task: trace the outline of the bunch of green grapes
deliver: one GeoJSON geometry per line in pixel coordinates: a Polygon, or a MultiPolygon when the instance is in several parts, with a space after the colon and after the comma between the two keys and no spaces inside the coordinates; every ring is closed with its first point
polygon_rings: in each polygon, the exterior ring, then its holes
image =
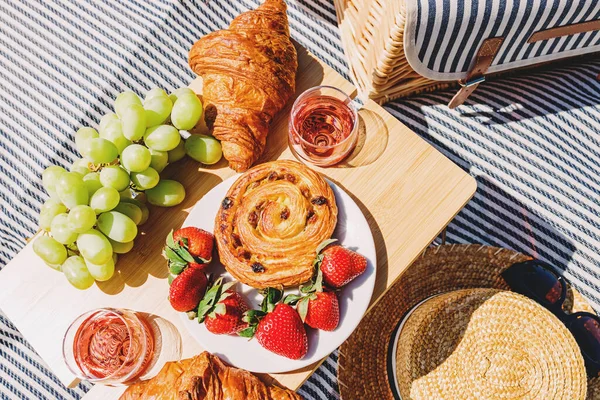
{"type": "Polygon", "coordinates": [[[34,252],[49,266],[63,272],[69,282],[78,289],[87,289],[96,281],[106,281],[113,276],[118,254],[128,253],[133,248],[139,225],[147,222],[149,211],[146,202],[156,206],[169,207],[182,203],[185,196],[185,189],[177,180],[160,180],[160,172],[169,164],[178,161],[187,155],[206,164],[217,163],[222,156],[220,143],[213,137],[182,132],[194,128],[202,116],[202,104],[194,92],[187,88],[180,88],[170,95],[157,87],[148,92],[143,102],[136,94],[129,92],[119,93],[114,104],[115,112],[103,116],[97,128],[83,127],[75,133],[76,147],[83,157],[72,163],[70,171],[58,166],[50,166],[42,173],[42,184],[50,197],[42,206],[38,223],[44,232],[33,243],[34,252]],[[188,146],[182,138],[181,133],[188,136],[188,146]]]}

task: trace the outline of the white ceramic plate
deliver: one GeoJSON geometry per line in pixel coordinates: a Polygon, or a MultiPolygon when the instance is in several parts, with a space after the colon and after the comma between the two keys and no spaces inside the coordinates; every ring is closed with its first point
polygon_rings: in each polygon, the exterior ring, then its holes
{"type": "MultiPolygon", "coordinates": [[[[199,324],[196,320],[189,320],[184,312],[180,315],[191,334],[205,350],[217,355],[230,364],[256,373],[279,373],[291,371],[307,366],[327,356],[343,343],[357,326],[368,307],[374,287],[376,268],[376,253],[373,237],[367,221],[358,206],[347,193],[333,183],[329,182],[334,192],[338,208],[338,221],[333,237],[338,239],[339,243],[365,256],[368,260],[367,271],[342,289],[339,297],[340,305],[340,322],[336,330],[327,332],[307,327],[308,343],[309,348],[306,356],[300,360],[292,360],[275,354],[263,348],[255,338],[251,340],[231,335],[216,335],[209,332],[203,324],[199,324]]],[[[219,184],[203,197],[194,207],[182,226],[194,226],[213,232],[214,220],[221,203],[227,192],[239,175],[236,175],[219,184]]],[[[236,288],[248,301],[251,307],[258,309],[262,299],[257,290],[238,282],[236,288]]],[[[233,280],[221,264],[215,259],[207,269],[207,273],[225,276],[227,281],[233,280]]],[[[298,289],[290,289],[285,293],[298,293],[298,289]]]]}

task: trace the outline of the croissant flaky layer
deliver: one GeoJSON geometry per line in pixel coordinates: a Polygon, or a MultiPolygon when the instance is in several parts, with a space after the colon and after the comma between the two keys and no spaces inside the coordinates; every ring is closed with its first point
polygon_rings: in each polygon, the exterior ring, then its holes
{"type": "Polygon", "coordinates": [[[233,169],[239,172],[248,169],[263,153],[270,124],[275,115],[284,107],[295,91],[295,78],[298,65],[296,51],[290,39],[285,1],[281,0],[268,0],[256,9],[242,14],[235,18],[227,29],[213,32],[205,36],[195,43],[189,53],[189,62],[191,69],[203,78],[203,94],[206,122],[214,137],[222,141],[223,154],[233,169]]]}
{"type": "Polygon", "coordinates": [[[332,189],[318,173],[297,162],[285,160],[265,163],[252,168],[238,178],[226,194],[215,220],[215,237],[221,263],[239,281],[255,288],[295,286],[310,280],[314,271],[313,263],[318,245],[331,237],[337,222],[337,205],[332,189]]]}
{"type": "Polygon", "coordinates": [[[196,357],[175,362],[168,362],[155,378],[130,386],[119,400],[242,400],[302,400],[302,397],[292,391],[273,386],[266,385],[256,377],[247,371],[227,366],[217,357],[207,352],[203,352],[196,357]]]}

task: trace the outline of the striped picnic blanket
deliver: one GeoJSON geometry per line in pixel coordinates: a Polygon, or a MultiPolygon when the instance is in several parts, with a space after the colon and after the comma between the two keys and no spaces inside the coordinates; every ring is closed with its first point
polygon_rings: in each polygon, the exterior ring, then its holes
{"type": "MultiPolygon", "coordinates": [[[[39,175],[50,164],[68,166],[75,158],[73,135],[78,126],[94,125],[109,110],[116,94],[125,89],[143,92],[154,85],[170,89],[185,85],[194,77],[187,65],[187,53],[193,41],[210,31],[226,27],[234,16],[257,5],[260,0],[226,0],[198,2],[187,0],[120,0],[116,1],[38,0],[0,0],[0,194],[2,198],[0,220],[0,268],[13,257],[36,230],[37,213],[45,197],[39,175]]],[[[455,112],[445,107],[453,92],[434,93],[388,104],[386,109],[426,139],[476,178],[479,186],[476,196],[448,228],[448,240],[508,247],[540,257],[563,269],[567,277],[600,309],[600,84],[594,79],[600,70],[599,59],[486,84],[480,87],[465,105],[455,112]]],[[[0,314],[0,399],[78,399],[91,387],[85,383],[70,391],[60,384],[8,319],[0,314]]],[[[348,69],[341,46],[333,4],[328,0],[288,0],[291,29],[295,39],[347,78],[348,69]]],[[[338,398],[336,375],[337,356],[335,352],[299,390],[306,399],[338,398]]]]}

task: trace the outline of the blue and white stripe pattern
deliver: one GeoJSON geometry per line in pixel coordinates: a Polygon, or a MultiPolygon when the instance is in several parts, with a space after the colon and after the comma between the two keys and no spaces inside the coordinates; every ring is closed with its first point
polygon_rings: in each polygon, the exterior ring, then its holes
{"type": "Polygon", "coordinates": [[[412,68],[422,75],[431,79],[444,80],[462,79],[471,67],[481,44],[485,39],[495,37],[504,37],[505,39],[489,70],[491,73],[589,52],[600,51],[600,31],[587,32],[533,43],[526,43],[532,34],[541,30],[600,19],[600,3],[596,0],[419,0],[406,2],[407,10],[405,42],[405,51],[412,68]]]}
{"type": "MultiPolygon", "coordinates": [[[[111,2],[63,0],[5,0],[0,3],[0,175],[1,192],[0,239],[0,266],[9,261],[35,231],[38,210],[45,196],[41,187],[40,173],[47,164],[68,165],[75,157],[72,134],[80,125],[92,125],[111,108],[112,98],[127,87],[141,93],[154,85],[171,89],[188,83],[193,77],[186,60],[189,46],[204,33],[225,27],[236,14],[257,6],[260,0],[224,0],[211,2],[124,0],[111,2]]],[[[567,277],[600,308],[600,84],[593,79],[600,69],[600,60],[580,65],[482,85],[458,112],[445,107],[453,92],[435,93],[389,104],[387,109],[478,179],[479,188],[475,197],[449,227],[448,240],[455,242],[474,242],[507,247],[537,255],[565,269],[567,277]]],[[[69,391],[60,384],[11,323],[0,314],[0,399],[76,399],[89,389],[87,385],[69,391]]],[[[288,0],[292,36],[344,76],[349,76],[339,37],[333,4],[328,0],[288,0]]],[[[306,399],[338,399],[336,378],[337,356],[335,352],[299,390],[306,399]]]]}

